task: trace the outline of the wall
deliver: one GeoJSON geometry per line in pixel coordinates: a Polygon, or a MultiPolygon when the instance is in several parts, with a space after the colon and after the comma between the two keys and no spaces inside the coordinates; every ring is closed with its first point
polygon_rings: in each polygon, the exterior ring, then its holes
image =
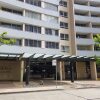
{"type": "Polygon", "coordinates": [[[84,62],[76,62],[76,67],[77,75],[77,79],[86,79],[87,77],[86,70],[86,66],[84,62]]]}
{"type": "Polygon", "coordinates": [[[10,60],[0,60],[0,80],[6,81],[4,80],[18,81],[20,80],[20,67],[21,65],[20,61],[12,60],[8,61],[10,60]]]}

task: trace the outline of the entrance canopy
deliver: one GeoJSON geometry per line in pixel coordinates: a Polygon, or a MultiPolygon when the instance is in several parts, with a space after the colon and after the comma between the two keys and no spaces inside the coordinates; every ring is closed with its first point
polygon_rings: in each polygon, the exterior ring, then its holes
{"type": "Polygon", "coordinates": [[[73,60],[76,61],[95,61],[95,58],[92,57],[82,56],[68,55],[56,55],[58,54],[53,55],[49,54],[45,54],[33,53],[34,54],[28,53],[0,53],[0,60],[1,58],[8,59],[14,58],[23,59],[40,59],[44,60],[48,59],[52,60],[56,60],[69,61],[73,60]]]}
{"type": "Polygon", "coordinates": [[[47,59],[56,60],[69,61],[73,60],[76,61],[95,61],[95,58],[91,57],[83,56],[79,56],[71,55],[73,56],[69,55],[58,55],[54,54],[56,55],[42,54],[38,54],[36,53],[32,54],[28,53],[24,53],[23,56],[24,59],[29,59],[27,58],[32,59],[41,59],[46,60],[47,59]]]}
{"type": "Polygon", "coordinates": [[[20,58],[24,55],[21,53],[0,53],[0,59],[12,59],[16,58],[20,58]]]}

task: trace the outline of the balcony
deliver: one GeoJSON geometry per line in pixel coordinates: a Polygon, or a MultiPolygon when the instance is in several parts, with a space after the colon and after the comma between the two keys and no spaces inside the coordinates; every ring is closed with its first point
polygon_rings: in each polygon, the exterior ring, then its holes
{"type": "Polygon", "coordinates": [[[75,15],[75,21],[80,22],[87,22],[98,23],[99,25],[100,21],[100,18],[95,17],[83,16],[79,15],[75,15]]]}
{"type": "Polygon", "coordinates": [[[77,44],[80,45],[93,45],[94,43],[95,42],[91,39],[89,39],[77,38],[76,41],[77,44]]]}
{"type": "MultiPolygon", "coordinates": [[[[31,11],[38,12],[38,13],[42,13],[53,16],[58,17],[59,15],[60,14],[56,11],[46,9],[32,5],[22,2],[15,0],[0,0],[0,5],[11,6],[12,8],[21,9],[23,10],[24,9],[31,11]]],[[[54,0],[55,2],[55,3],[59,1],[54,0]]],[[[48,0],[46,0],[46,1],[47,1],[48,0]]],[[[49,3],[49,0],[48,1],[49,3]]],[[[50,0],[50,1],[51,1],[52,0],[50,0]]]]}
{"type": "Polygon", "coordinates": [[[96,3],[100,3],[100,0],[90,0],[90,2],[96,3]]]}
{"type": "Polygon", "coordinates": [[[9,37],[21,39],[27,39],[40,40],[48,41],[55,42],[59,42],[60,41],[60,37],[52,35],[51,36],[49,35],[44,34],[40,34],[29,32],[21,31],[13,29],[8,28],[0,27],[0,33],[4,32],[8,32],[7,37],[9,37]],[[52,38],[52,39],[51,40],[51,38],[52,38]]]}
{"type": "Polygon", "coordinates": [[[76,10],[85,12],[83,11],[89,11],[97,13],[100,13],[100,7],[95,7],[82,5],[76,4],[74,4],[75,11],[76,10]]]}
{"type": "Polygon", "coordinates": [[[100,33],[100,28],[97,28],[85,27],[76,26],[76,32],[81,33],[88,34],[86,33],[91,33],[95,34],[100,33]]]}
{"type": "Polygon", "coordinates": [[[22,23],[34,25],[38,26],[42,26],[50,28],[59,29],[59,24],[57,23],[46,22],[46,21],[34,19],[26,17],[13,14],[8,12],[2,11],[0,11],[0,19],[5,21],[5,20],[16,23],[22,23]]]}
{"type": "Polygon", "coordinates": [[[32,53],[31,54],[35,53],[44,54],[50,54],[55,55],[56,54],[60,54],[60,50],[58,49],[53,49],[41,48],[31,47],[27,47],[13,46],[4,45],[0,46],[0,52],[7,53],[26,53],[24,52],[28,53],[32,53]]]}
{"type": "Polygon", "coordinates": [[[79,56],[86,56],[90,57],[95,56],[95,55],[100,56],[100,51],[96,51],[88,50],[77,50],[76,55],[79,56]]]}

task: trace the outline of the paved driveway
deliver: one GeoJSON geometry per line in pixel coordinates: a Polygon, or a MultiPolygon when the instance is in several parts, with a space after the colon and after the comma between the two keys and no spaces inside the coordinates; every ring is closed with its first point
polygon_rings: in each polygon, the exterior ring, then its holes
{"type": "Polygon", "coordinates": [[[81,89],[67,90],[53,91],[36,92],[25,93],[11,94],[4,94],[0,95],[0,100],[100,100],[100,88],[94,88],[90,89],[81,89]]]}

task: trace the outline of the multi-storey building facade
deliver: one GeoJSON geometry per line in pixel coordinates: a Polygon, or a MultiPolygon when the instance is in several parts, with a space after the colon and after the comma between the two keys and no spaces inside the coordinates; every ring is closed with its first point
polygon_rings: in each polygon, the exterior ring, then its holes
{"type": "MultiPolygon", "coordinates": [[[[72,58],[76,57],[81,58],[85,56],[94,56],[95,54],[99,55],[100,53],[99,51],[94,51],[94,46],[93,35],[100,33],[100,28],[99,30],[100,24],[100,1],[98,0],[60,0],[62,1],[56,0],[9,0],[11,1],[5,0],[0,0],[0,33],[4,32],[8,32],[7,37],[8,38],[15,38],[17,42],[13,45],[1,45],[0,50],[1,53],[22,53],[33,54],[36,56],[35,54],[42,56],[45,54],[49,55],[50,57],[54,55],[61,57],[62,55],[62,58],[67,57],[71,59],[70,55],[72,58]]],[[[23,80],[24,70],[25,72],[26,61],[15,61],[1,60],[0,64],[1,66],[1,70],[4,65],[6,69],[9,68],[11,72],[5,75],[6,74],[1,71],[0,76],[0,80],[23,80]],[[15,68],[12,66],[15,65],[15,68]]],[[[74,67],[75,75],[76,79],[86,79],[89,75],[87,74],[91,73],[91,77],[96,80],[96,67],[94,62],[89,63],[89,60],[87,65],[92,66],[91,71],[90,71],[90,67],[87,69],[85,61],[79,62],[77,61],[75,64],[75,69],[74,67]],[[89,72],[86,73],[87,70],[89,70],[89,72]]],[[[69,62],[65,63],[63,61],[57,64],[59,64],[58,72],[60,75],[60,79],[67,79],[70,77],[68,71],[69,73],[69,62]]],[[[38,74],[35,63],[32,62],[31,65],[35,68],[30,70],[36,71],[34,73],[38,74]]],[[[50,68],[53,65],[48,62],[46,66],[50,66],[48,65],[51,64],[50,68]]],[[[40,65],[42,64],[38,62],[40,65]]],[[[47,71],[49,70],[44,69],[47,71]]],[[[53,73],[52,70],[51,73],[53,73]]]]}

